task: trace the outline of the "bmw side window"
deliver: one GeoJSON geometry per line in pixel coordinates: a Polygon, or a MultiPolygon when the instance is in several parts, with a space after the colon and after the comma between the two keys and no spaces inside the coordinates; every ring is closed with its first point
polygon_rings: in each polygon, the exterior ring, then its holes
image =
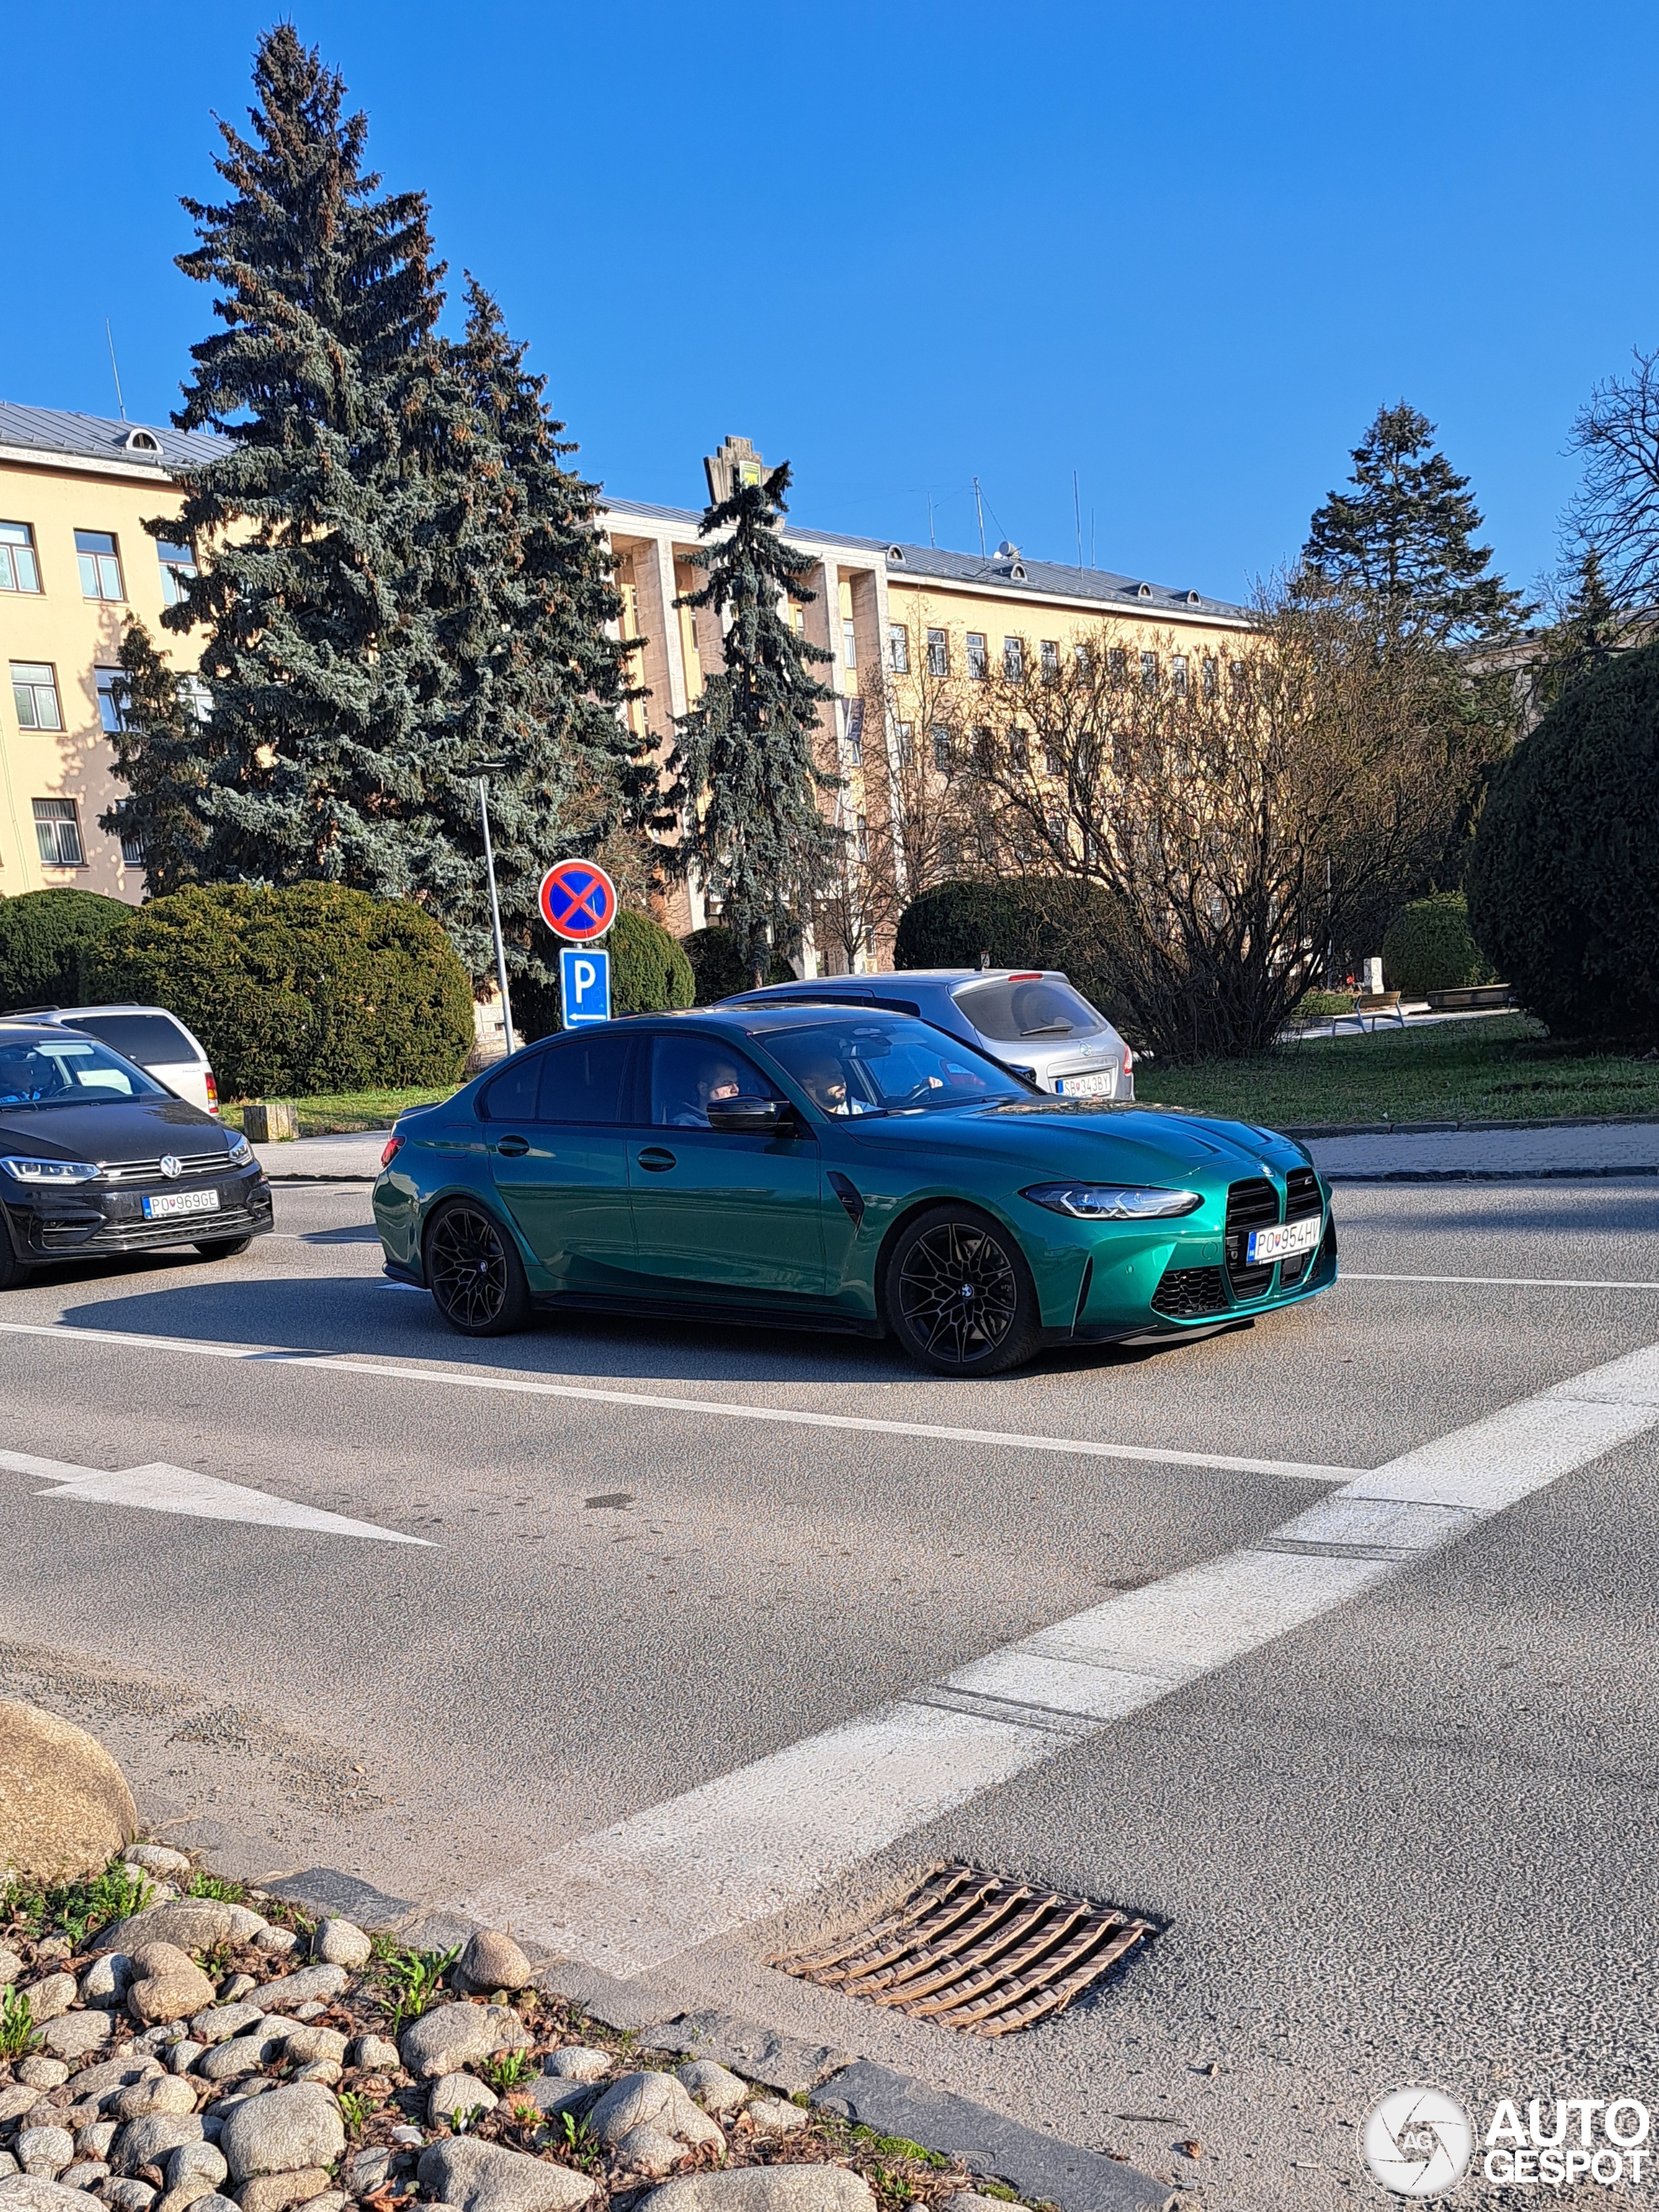
{"type": "Polygon", "coordinates": [[[543,1054],[538,1119],[551,1123],[617,1126],[632,1119],[629,1071],[635,1038],[614,1033],[582,1038],[557,1046],[543,1054]]]}
{"type": "Polygon", "coordinates": [[[537,1117],[538,1097],[544,1054],[516,1054],[505,1068],[485,1089],[482,1100],[484,1118],[492,1122],[533,1121],[537,1117]]]}
{"type": "Polygon", "coordinates": [[[742,1053],[717,1039],[685,1036],[658,1036],[652,1042],[651,1117],[653,1126],[708,1128],[708,1104],[739,1098],[778,1098],[783,1095],[742,1053]]]}

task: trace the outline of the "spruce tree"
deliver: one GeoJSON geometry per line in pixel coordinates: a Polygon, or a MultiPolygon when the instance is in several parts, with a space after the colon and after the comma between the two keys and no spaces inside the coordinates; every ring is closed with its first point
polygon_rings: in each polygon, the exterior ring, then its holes
{"type": "Polygon", "coordinates": [[[1619,649],[1625,624],[1607,587],[1599,549],[1593,544],[1585,547],[1560,617],[1547,634],[1547,651],[1537,674],[1537,701],[1541,709],[1551,708],[1570,687],[1602,665],[1619,649]]]}
{"type": "Polygon", "coordinates": [[[112,688],[118,724],[112,737],[115,774],[129,786],[128,794],[100,817],[100,826],[110,834],[137,840],[143,848],[147,893],[164,896],[199,878],[207,834],[199,809],[201,794],[215,761],[217,740],[203,719],[198,687],[185,684],[161,656],[141,621],[129,617],[118,656],[121,676],[112,688]]]}
{"type": "Polygon", "coordinates": [[[1306,566],[1328,582],[1360,586],[1376,596],[1395,622],[1449,645],[1493,639],[1512,631],[1525,613],[1520,596],[1488,571],[1492,549],[1473,543],[1483,525],[1468,484],[1432,444],[1436,426],[1403,401],[1380,409],[1361,446],[1352,452],[1352,490],[1333,491],[1314,514],[1302,558],[1306,566]]]}
{"type": "Polygon", "coordinates": [[[696,863],[707,896],[720,902],[721,921],[736,937],[746,971],[760,984],[774,955],[793,952],[800,939],[801,920],[837,854],[837,834],[818,811],[818,793],[838,787],[838,779],[819,769],[814,751],[818,707],[834,696],[809,670],[833,656],[796,634],[785,616],[786,600],[808,605],[815,596],[805,586],[811,563],[787,546],[779,532],[791,474],[787,463],[705,509],[699,536],[714,544],[693,556],[708,581],[676,604],[710,612],[724,624],[724,671],[709,678],[697,706],[677,722],[675,797],[685,811],[685,858],[696,863]]]}

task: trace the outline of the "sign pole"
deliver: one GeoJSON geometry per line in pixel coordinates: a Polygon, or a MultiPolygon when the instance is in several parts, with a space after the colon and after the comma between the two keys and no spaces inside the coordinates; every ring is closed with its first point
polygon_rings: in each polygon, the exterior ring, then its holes
{"type": "Polygon", "coordinates": [[[498,982],[501,998],[505,1042],[509,1056],[516,1048],[513,1023],[487,803],[487,777],[479,776],[478,786],[484,854],[487,870],[498,982]]]}

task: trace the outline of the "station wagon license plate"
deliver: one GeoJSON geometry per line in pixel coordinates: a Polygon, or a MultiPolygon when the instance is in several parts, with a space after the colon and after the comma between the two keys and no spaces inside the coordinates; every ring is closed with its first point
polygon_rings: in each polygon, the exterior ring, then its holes
{"type": "Polygon", "coordinates": [[[196,1191],[168,1193],[144,1196],[142,1210],[146,1219],[157,1219],[177,1216],[211,1212],[219,1210],[220,1194],[216,1188],[196,1191]]]}
{"type": "Polygon", "coordinates": [[[1055,1079],[1055,1091],[1057,1095],[1075,1096],[1095,1096],[1111,1093],[1115,1087],[1115,1076],[1111,1072],[1101,1071],[1073,1075],[1055,1079]]]}
{"type": "Polygon", "coordinates": [[[1246,1265],[1265,1264],[1291,1258],[1316,1249],[1322,1234],[1322,1220],[1316,1217],[1289,1224],[1265,1228],[1252,1232],[1248,1238],[1246,1265]]]}

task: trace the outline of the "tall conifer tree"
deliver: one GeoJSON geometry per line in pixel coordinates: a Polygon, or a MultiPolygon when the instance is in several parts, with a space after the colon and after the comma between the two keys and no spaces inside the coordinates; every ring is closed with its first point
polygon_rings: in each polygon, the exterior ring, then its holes
{"type": "Polygon", "coordinates": [[[724,624],[724,671],[708,679],[699,703],[677,722],[676,795],[685,813],[687,854],[736,938],[747,970],[760,982],[773,955],[795,951],[803,918],[837,854],[837,834],[818,811],[818,793],[837,787],[837,779],[817,767],[815,745],[818,706],[834,696],[809,670],[833,655],[796,634],[786,617],[786,601],[811,604],[810,563],[786,544],[779,529],[791,475],[787,463],[705,509],[699,536],[715,543],[694,556],[708,581],[676,604],[708,611],[724,624]]]}
{"type": "Polygon", "coordinates": [[[1488,570],[1492,550],[1473,543],[1483,524],[1465,477],[1458,475],[1432,443],[1436,426],[1404,401],[1380,409],[1361,446],[1354,450],[1351,489],[1334,491],[1313,516],[1302,560],[1327,581],[1360,586],[1377,597],[1396,622],[1449,645],[1495,637],[1513,630],[1524,612],[1520,597],[1488,570]]]}
{"type": "Polygon", "coordinates": [[[129,786],[128,794],[100,817],[100,828],[142,847],[148,895],[162,896],[198,878],[206,834],[198,804],[214,759],[216,740],[204,723],[197,687],[185,685],[160,654],[141,621],[132,616],[127,622],[118,657],[121,676],[113,689],[118,725],[112,738],[115,775],[129,786]]]}

